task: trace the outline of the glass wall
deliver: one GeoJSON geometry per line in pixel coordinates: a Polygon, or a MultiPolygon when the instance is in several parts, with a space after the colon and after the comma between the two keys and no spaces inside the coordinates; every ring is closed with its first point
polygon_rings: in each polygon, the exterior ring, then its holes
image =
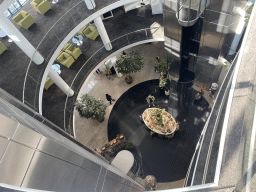
{"type": "Polygon", "coordinates": [[[16,0],[4,13],[8,19],[9,18],[10,18],[14,15],[28,2],[30,1],[28,0],[16,0]]]}

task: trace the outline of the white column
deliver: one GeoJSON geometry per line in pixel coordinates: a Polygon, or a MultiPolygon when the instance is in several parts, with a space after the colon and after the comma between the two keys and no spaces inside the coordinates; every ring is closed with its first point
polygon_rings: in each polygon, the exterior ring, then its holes
{"type": "Polygon", "coordinates": [[[4,14],[0,12],[0,28],[8,35],[10,39],[12,39],[15,44],[31,59],[33,60],[35,64],[39,65],[43,63],[44,61],[44,59],[40,53],[36,51],[36,50],[31,44],[22,34],[14,25],[4,14]]]}
{"type": "Polygon", "coordinates": [[[91,10],[95,8],[96,6],[95,2],[93,1],[95,0],[85,0],[85,3],[88,9],[91,10]]]}
{"type": "Polygon", "coordinates": [[[55,69],[50,68],[50,70],[48,74],[48,75],[57,86],[69,97],[73,96],[74,94],[74,92],[68,85],[59,75],[56,71],[53,70],[55,69]]]}
{"type": "Polygon", "coordinates": [[[94,19],[94,22],[96,26],[101,38],[106,49],[107,51],[108,49],[108,51],[112,49],[112,43],[111,45],[110,40],[108,36],[107,32],[103,23],[101,17],[97,17],[98,18],[94,19]]]}

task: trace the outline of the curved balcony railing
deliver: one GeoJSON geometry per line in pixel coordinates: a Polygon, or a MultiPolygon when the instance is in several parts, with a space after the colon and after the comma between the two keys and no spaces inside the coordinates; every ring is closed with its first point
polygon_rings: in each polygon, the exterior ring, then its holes
{"type": "Polygon", "coordinates": [[[194,25],[201,14],[205,9],[206,3],[206,1],[205,0],[179,0],[178,3],[178,11],[176,16],[177,16],[178,21],[180,24],[181,25],[186,27],[194,25]]]}
{"type": "Polygon", "coordinates": [[[234,71],[239,53],[237,53],[235,58],[226,75],[220,88],[210,115],[205,125],[201,135],[198,142],[200,146],[196,148],[188,170],[186,178],[185,187],[207,183],[214,183],[214,177],[217,171],[217,155],[219,143],[219,137],[222,128],[223,120],[220,120],[222,115],[225,113],[225,107],[227,104],[228,95],[231,87],[232,78],[234,73],[234,71]],[[196,171],[198,170],[205,170],[203,171],[196,171]],[[213,150],[215,154],[212,154],[213,150]]]}
{"type": "Polygon", "coordinates": [[[112,54],[121,49],[128,46],[141,41],[147,41],[145,40],[152,41],[157,41],[164,40],[164,36],[163,29],[162,27],[154,27],[152,28],[148,28],[136,31],[122,36],[111,41],[113,48],[111,51],[107,51],[104,46],[103,46],[92,55],[84,64],[77,73],[72,82],[70,86],[75,93],[76,94],[72,97],[67,97],[65,102],[64,117],[64,129],[71,134],[73,134],[73,118],[74,104],[77,98],[79,92],[86,79],[93,70],[99,63],[112,54]]]}
{"type": "MultiPolygon", "coordinates": [[[[39,93],[42,79],[45,75],[45,71],[48,65],[51,65],[53,63],[49,63],[56,51],[62,43],[67,43],[71,38],[67,39],[68,36],[72,34],[75,35],[75,30],[78,26],[82,28],[83,24],[87,24],[99,15],[94,14],[96,13],[103,14],[103,13],[121,6],[130,2],[127,0],[119,1],[121,0],[108,0],[104,1],[96,1],[96,8],[89,11],[84,1],[81,1],[74,6],[68,11],[54,24],[52,26],[48,32],[44,33],[42,31],[38,32],[39,27],[38,26],[35,33],[43,33],[43,38],[39,37],[34,37],[31,44],[35,46],[36,50],[33,58],[36,58],[38,52],[43,56],[44,62],[40,65],[36,65],[32,58],[28,66],[24,82],[23,91],[23,102],[36,111],[40,113],[40,103],[39,98],[41,93],[39,93]]],[[[65,2],[60,2],[55,6],[62,6],[62,9],[65,9],[65,2]]],[[[69,2],[72,6],[75,2],[69,2]]],[[[46,22],[43,20],[39,22],[42,23],[46,22]]],[[[45,21],[50,23],[51,21],[45,21]]],[[[57,8],[55,11],[59,9],[57,8]]]]}

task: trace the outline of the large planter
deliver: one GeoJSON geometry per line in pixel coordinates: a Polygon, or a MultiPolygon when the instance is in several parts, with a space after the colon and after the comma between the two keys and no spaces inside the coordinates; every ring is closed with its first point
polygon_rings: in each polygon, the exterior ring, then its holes
{"type": "Polygon", "coordinates": [[[131,84],[133,80],[131,76],[132,75],[127,75],[125,78],[126,83],[131,84]]]}
{"type": "Polygon", "coordinates": [[[99,122],[103,122],[105,118],[103,117],[98,117],[95,119],[99,122]]]}

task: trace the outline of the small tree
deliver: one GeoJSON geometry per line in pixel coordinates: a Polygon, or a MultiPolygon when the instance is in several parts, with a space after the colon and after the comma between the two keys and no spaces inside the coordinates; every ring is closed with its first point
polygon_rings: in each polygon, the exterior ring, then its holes
{"type": "Polygon", "coordinates": [[[105,112],[107,107],[106,106],[102,100],[96,100],[95,97],[88,94],[84,94],[86,95],[82,95],[80,99],[77,100],[75,104],[76,108],[78,111],[80,116],[83,117],[88,118],[86,119],[91,118],[94,120],[96,119],[99,120],[104,118],[105,112]]]}
{"type": "Polygon", "coordinates": [[[165,60],[158,63],[157,65],[158,67],[157,66],[158,71],[162,72],[163,74],[167,74],[165,73],[167,72],[169,68],[169,64],[166,59],[165,60]]]}
{"type": "Polygon", "coordinates": [[[129,55],[122,55],[117,61],[115,66],[116,66],[118,73],[120,73],[124,75],[126,75],[126,82],[130,81],[129,82],[132,81],[132,76],[131,78],[130,73],[134,73],[140,71],[143,67],[145,62],[142,54],[140,51],[136,50],[129,53],[129,55]]]}

